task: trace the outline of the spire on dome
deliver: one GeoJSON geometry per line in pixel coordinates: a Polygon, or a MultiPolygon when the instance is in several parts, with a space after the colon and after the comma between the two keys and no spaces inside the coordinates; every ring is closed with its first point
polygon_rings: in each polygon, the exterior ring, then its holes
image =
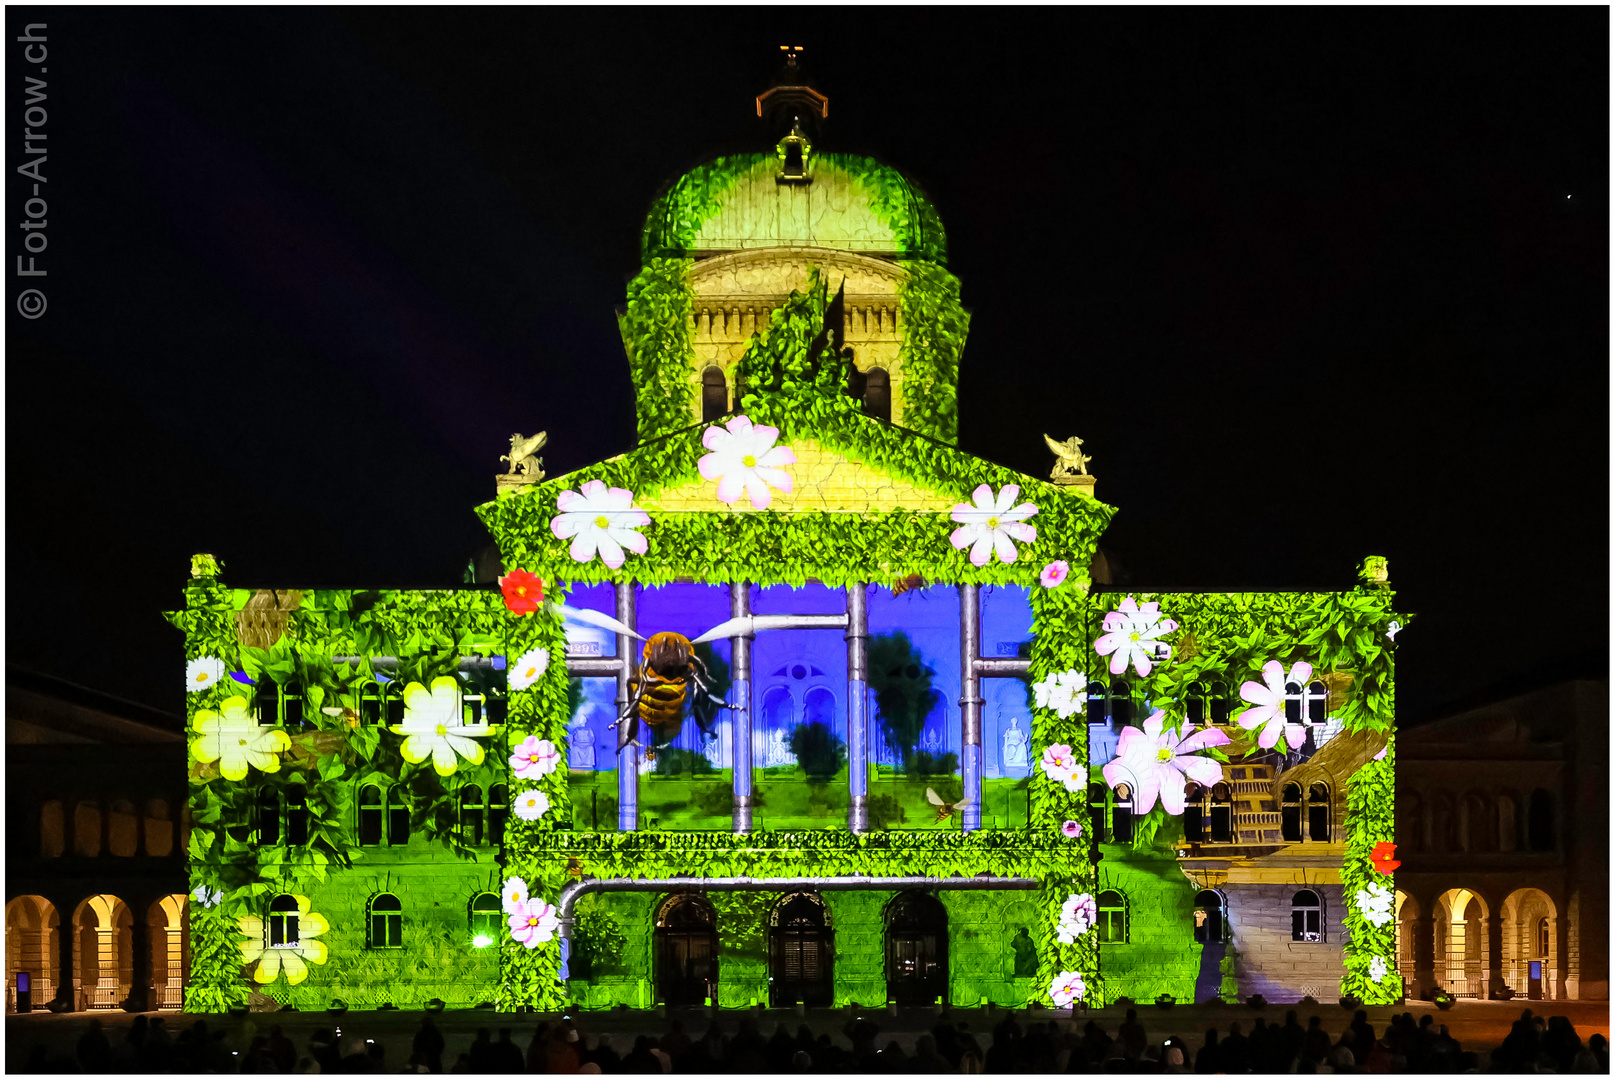
{"type": "Polygon", "coordinates": [[[766,120],[781,135],[800,125],[799,135],[804,133],[810,138],[817,134],[818,127],[828,114],[828,98],[813,87],[801,64],[803,47],[780,45],[786,63],[771,81],[770,87],[756,97],[757,116],[766,120]]]}

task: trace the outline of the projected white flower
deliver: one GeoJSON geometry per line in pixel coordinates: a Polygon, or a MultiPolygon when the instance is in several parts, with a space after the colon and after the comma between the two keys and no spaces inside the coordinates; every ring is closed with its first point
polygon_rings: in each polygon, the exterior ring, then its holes
{"type": "Polygon", "coordinates": [[[199,710],[193,718],[192,727],[199,735],[191,744],[192,757],[204,764],[218,762],[221,774],[226,780],[237,781],[246,777],[249,765],[265,773],[278,773],[280,766],[279,754],[289,748],[292,742],[286,732],[278,728],[260,726],[249,710],[246,699],[238,696],[227,699],[216,713],[211,710],[199,710]]]}
{"type": "Polygon", "coordinates": [[[961,524],[950,536],[950,543],[957,549],[970,548],[969,558],[973,565],[986,566],[995,553],[1001,562],[1010,563],[1017,560],[1016,542],[1029,543],[1036,541],[1037,529],[1025,521],[1038,513],[1036,506],[1028,502],[1015,505],[1020,489],[1018,485],[1006,484],[995,497],[989,484],[981,484],[972,493],[973,503],[960,503],[952,508],[952,520],[961,524]]]}
{"type": "Polygon", "coordinates": [[[523,821],[532,822],[539,820],[550,808],[551,804],[547,794],[535,789],[519,793],[512,809],[516,816],[523,821]]]}
{"type": "Polygon", "coordinates": [[[514,876],[506,879],[502,887],[502,908],[507,915],[516,914],[528,901],[528,887],[525,881],[519,877],[514,876]]]}
{"type": "Polygon", "coordinates": [[[1369,965],[1369,976],[1372,981],[1379,982],[1386,977],[1390,970],[1389,966],[1383,957],[1377,955],[1371,958],[1369,965]]]}
{"type": "Polygon", "coordinates": [[[526,690],[533,686],[548,668],[550,657],[549,650],[542,648],[534,648],[523,655],[510,668],[507,675],[508,685],[511,690],[526,690]]]}
{"type": "Polygon", "coordinates": [[[575,561],[582,563],[590,562],[598,555],[608,568],[619,569],[625,561],[625,550],[644,555],[648,546],[646,538],[635,530],[650,524],[650,518],[644,511],[633,506],[634,494],[626,489],[608,487],[602,480],[590,480],[582,485],[580,491],[563,490],[557,497],[558,514],[550,520],[550,529],[558,539],[571,539],[570,554],[575,561]]]}
{"type": "Polygon", "coordinates": [[[430,689],[417,682],[408,683],[403,694],[405,713],[402,723],[390,726],[393,733],[407,736],[399,749],[405,760],[413,764],[431,759],[434,771],[444,776],[454,773],[458,766],[458,758],[463,757],[472,765],[480,765],[484,758],[484,750],[474,737],[487,735],[489,731],[487,723],[465,725],[461,716],[458,684],[453,677],[443,676],[433,680],[430,689]]]}
{"type": "Polygon", "coordinates": [[[1037,707],[1051,709],[1064,720],[1081,709],[1087,681],[1085,673],[1072,669],[1063,672],[1053,673],[1032,686],[1037,707]]]}
{"type": "Polygon", "coordinates": [[[1097,920],[1097,909],[1095,899],[1090,893],[1070,894],[1062,906],[1060,920],[1057,929],[1058,940],[1064,944],[1072,944],[1089,930],[1097,920]]]}
{"type": "Polygon", "coordinates": [[[1178,625],[1174,620],[1161,617],[1158,603],[1152,601],[1139,605],[1130,595],[1119,604],[1119,609],[1107,613],[1102,622],[1102,629],[1107,632],[1095,641],[1095,651],[1101,656],[1111,656],[1109,671],[1113,674],[1123,674],[1130,663],[1140,677],[1148,677],[1154,663],[1165,658],[1170,652],[1169,647],[1155,639],[1177,630],[1178,625]]]}
{"type": "Polygon", "coordinates": [[[215,657],[208,656],[194,659],[188,662],[186,670],[186,687],[188,694],[209,690],[226,675],[226,668],[223,662],[215,657]]]}
{"type": "Polygon", "coordinates": [[[1377,883],[1371,883],[1363,889],[1357,890],[1355,897],[1360,915],[1373,926],[1380,927],[1391,921],[1393,914],[1394,895],[1377,883]]]}
{"type": "Polygon", "coordinates": [[[744,414],[731,419],[722,427],[715,425],[706,429],[701,442],[710,452],[698,459],[698,470],[704,479],[718,481],[716,499],[726,504],[733,504],[745,493],[754,509],[766,509],[772,501],[771,487],[789,495],[793,489],[792,478],[782,467],[798,462],[791,448],[774,445],[780,434],[778,429],[767,425],[756,425],[744,414]]]}

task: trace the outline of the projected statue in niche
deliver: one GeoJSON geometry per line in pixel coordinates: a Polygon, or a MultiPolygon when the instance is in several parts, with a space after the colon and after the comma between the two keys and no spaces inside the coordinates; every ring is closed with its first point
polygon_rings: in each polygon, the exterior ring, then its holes
{"type": "Polygon", "coordinates": [[[1018,727],[1018,718],[1010,717],[1008,729],[1003,733],[1001,761],[1005,769],[1025,769],[1029,766],[1027,734],[1018,727]]]}

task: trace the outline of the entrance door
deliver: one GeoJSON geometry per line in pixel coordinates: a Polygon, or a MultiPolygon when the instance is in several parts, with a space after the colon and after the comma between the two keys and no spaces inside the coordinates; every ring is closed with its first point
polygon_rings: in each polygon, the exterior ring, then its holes
{"type": "Polygon", "coordinates": [[[900,893],[888,906],[886,918],[886,976],[889,1000],[901,1005],[926,1005],[948,1000],[948,933],[946,908],[933,896],[918,892],[900,893]]]}
{"type": "Polygon", "coordinates": [[[816,893],[800,893],[785,896],[771,913],[770,942],[771,1004],[777,1007],[798,1003],[826,1007],[833,1002],[833,933],[824,900],[816,893]]]}
{"type": "Polygon", "coordinates": [[[663,902],[657,914],[655,931],[657,1000],[672,1006],[703,1005],[714,992],[718,976],[718,945],[715,911],[705,898],[695,894],[675,894],[663,902]]]}

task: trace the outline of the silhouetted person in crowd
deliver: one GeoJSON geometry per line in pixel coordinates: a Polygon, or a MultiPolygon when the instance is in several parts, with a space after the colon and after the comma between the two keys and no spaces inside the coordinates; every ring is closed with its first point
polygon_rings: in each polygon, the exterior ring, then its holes
{"type": "Polygon", "coordinates": [[[469,1050],[469,1061],[470,1071],[474,1073],[484,1073],[493,1071],[493,1066],[491,1033],[488,1028],[483,1027],[476,1030],[472,1044],[469,1050]]]}
{"type": "Polygon", "coordinates": [[[1211,1074],[1227,1071],[1223,1066],[1221,1049],[1219,1042],[1218,1030],[1214,1027],[1206,1030],[1204,1044],[1195,1055],[1194,1070],[1197,1074],[1211,1074]]]}
{"type": "Polygon", "coordinates": [[[1142,1057],[1147,1041],[1147,1034],[1143,1026],[1138,1020],[1136,1009],[1127,1008],[1123,1022],[1118,1029],[1117,1040],[1121,1043],[1124,1056],[1130,1061],[1137,1061],[1142,1057]]]}
{"type": "Polygon", "coordinates": [[[1303,1057],[1315,1067],[1326,1063],[1332,1048],[1332,1043],[1328,1034],[1322,1027],[1321,1018],[1315,1015],[1309,1018],[1303,1046],[1303,1057]]]}
{"type": "Polygon", "coordinates": [[[422,1064],[426,1066],[431,1073],[442,1073],[442,1054],[445,1046],[444,1039],[430,1015],[423,1015],[420,1027],[413,1039],[411,1046],[412,1052],[422,1064]]]}
{"type": "Polygon", "coordinates": [[[952,1072],[952,1066],[938,1051],[935,1036],[928,1034],[922,1034],[917,1038],[915,1052],[910,1071],[928,1073],[952,1072]]]}
{"type": "Polygon", "coordinates": [[[766,1045],[765,1058],[769,1071],[776,1072],[790,1071],[792,1057],[797,1050],[795,1042],[782,1022],[776,1025],[776,1029],[766,1045]]]}
{"type": "Polygon", "coordinates": [[[112,1049],[99,1018],[92,1018],[86,1030],[77,1040],[76,1048],[78,1061],[83,1071],[89,1073],[107,1072],[112,1066],[112,1049]]]}
{"type": "Polygon", "coordinates": [[[330,1029],[320,1029],[311,1036],[308,1048],[309,1054],[323,1073],[333,1073],[339,1071],[340,1055],[337,1038],[330,1029]]]}

